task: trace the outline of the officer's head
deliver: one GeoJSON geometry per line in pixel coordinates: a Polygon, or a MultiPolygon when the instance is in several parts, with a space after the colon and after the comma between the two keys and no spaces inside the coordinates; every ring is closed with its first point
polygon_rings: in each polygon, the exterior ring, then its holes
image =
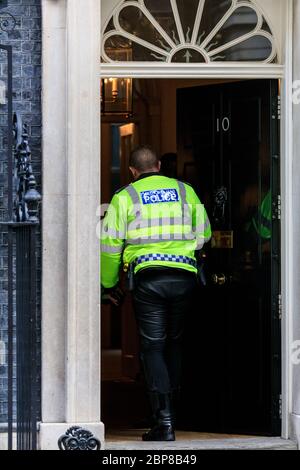
{"type": "Polygon", "coordinates": [[[142,146],[135,149],[131,154],[129,163],[129,167],[134,179],[138,179],[141,174],[146,173],[155,172],[159,172],[161,164],[156,154],[150,147],[146,146],[142,146]]]}

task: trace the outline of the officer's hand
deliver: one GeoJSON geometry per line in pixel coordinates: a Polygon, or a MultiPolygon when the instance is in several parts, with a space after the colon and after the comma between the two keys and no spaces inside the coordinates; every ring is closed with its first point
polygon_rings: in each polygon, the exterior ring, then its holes
{"type": "Polygon", "coordinates": [[[122,305],[125,295],[124,291],[123,291],[118,285],[110,289],[107,289],[102,287],[102,302],[105,303],[110,303],[115,306],[118,307],[122,305]]]}
{"type": "Polygon", "coordinates": [[[117,307],[121,306],[123,302],[125,295],[124,291],[119,287],[120,286],[114,288],[108,293],[108,297],[111,303],[117,307]]]}

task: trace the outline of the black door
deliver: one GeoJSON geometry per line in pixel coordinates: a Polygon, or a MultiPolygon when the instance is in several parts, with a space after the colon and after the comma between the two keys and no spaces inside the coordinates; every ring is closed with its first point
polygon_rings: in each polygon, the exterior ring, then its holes
{"type": "Polygon", "coordinates": [[[199,290],[195,299],[193,311],[187,316],[181,425],[192,430],[231,433],[280,434],[280,310],[279,197],[278,81],[256,80],[178,90],[178,152],[184,178],[192,184],[207,208],[213,231],[213,241],[205,247],[207,285],[199,290]]]}

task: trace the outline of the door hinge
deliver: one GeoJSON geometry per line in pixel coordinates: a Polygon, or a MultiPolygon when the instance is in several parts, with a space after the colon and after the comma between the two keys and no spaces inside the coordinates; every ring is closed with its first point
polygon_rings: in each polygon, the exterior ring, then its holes
{"type": "Polygon", "coordinates": [[[278,95],[277,100],[277,116],[278,120],[281,120],[281,97],[282,96],[278,95]]]}
{"type": "Polygon", "coordinates": [[[278,400],[278,410],[279,418],[282,419],[282,396],[280,393],[278,400]]]}
{"type": "Polygon", "coordinates": [[[281,320],[282,320],[282,294],[278,294],[277,301],[277,305],[278,319],[281,320]]]}
{"type": "Polygon", "coordinates": [[[275,120],[281,120],[281,97],[279,94],[275,100],[274,98],[272,109],[272,119],[275,120]]]}
{"type": "Polygon", "coordinates": [[[273,203],[273,214],[272,216],[273,220],[281,220],[281,195],[278,195],[276,200],[273,203]]]}

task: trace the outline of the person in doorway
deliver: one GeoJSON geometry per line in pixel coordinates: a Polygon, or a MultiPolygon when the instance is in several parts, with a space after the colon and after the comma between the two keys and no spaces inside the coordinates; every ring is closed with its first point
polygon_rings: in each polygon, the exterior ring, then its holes
{"type": "Polygon", "coordinates": [[[247,252],[249,258],[250,251],[257,253],[257,242],[260,241],[261,245],[262,253],[267,254],[269,253],[271,248],[272,228],[272,197],[271,190],[268,190],[263,198],[261,203],[255,210],[254,214],[247,221],[245,225],[245,232],[247,236],[246,240],[247,242],[247,252]],[[250,247],[252,249],[248,251],[250,247]]]}
{"type": "Polygon", "coordinates": [[[261,203],[259,207],[256,215],[252,218],[251,222],[257,234],[264,240],[270,240],[272,231],[272,199],[271,190],[269,190],[261,203]]]}
{"type": "Polygon", "coordinates": [[[118,191],[114,196],[103,222],[101,246],[101,280],[103,292],[115,303],[120,301],[120,290],[118,286],[120,265],[123,257],[124,268],[128,272],[140,339],[140,354],[155,421],[153,428],[142,436],[144,441],[175,441],[175,413],[174,406],[175,398],[180,388],[181,366],[181,354],[184,318],[188,311],[193,292],[197,285],[197,263],[195,255],[211,237],[211,227],[206,211],[192,187],[188,184],[162,175],[160,171],[160,162],[153,150],[143,145],[132,152],[130,159],[130,170],[133,176],[134,182],[118,191]]]}

